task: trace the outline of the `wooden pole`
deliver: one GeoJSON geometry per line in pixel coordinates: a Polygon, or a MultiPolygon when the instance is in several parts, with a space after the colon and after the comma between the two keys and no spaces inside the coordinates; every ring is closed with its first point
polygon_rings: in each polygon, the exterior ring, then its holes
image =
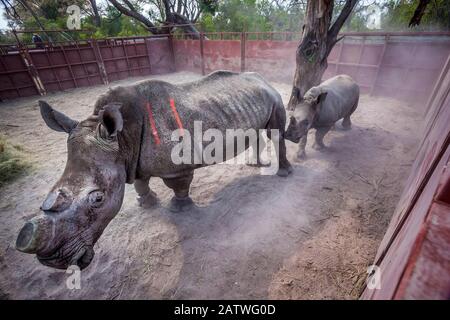
{"type": "Polygon", "coordinates": [[[246,34],[245,32],[241,32],[241,67],[241,72],[245,72],[246,67],[245,64],[245,56],[246,38],[246,34]]]}
{"type": "MultiPolygon", "coordinates": [[[[33,64],[32,59],[28,51],[27,45],[23,46],[15,30],[12,30],[13,34],[17,42],[19,52],[22,59],[25,65],[38,93],[42,96],[46,95],[46,90],[44,85],[40,78],[38,73],[36,69],[33,64]]],[[[44,49],[47,53],[48,48],[44,48],[44,49]]]]}
{"type": "Polygon", "coordinates": [[[200,46],[201,64],[201,69],[202,75],[205,75],[205,69],[204,52],[204,34],[202,31],[200,34],[200,46]]]}
{"type": "Polygon", "coordinates": [[[384,58],[387,46],[388,46],[389,39],[389,35],[385,35],[384,44],[382,50],[382,54],[381,52],[379,63],[378,61],[375,77],[370,91],[370,95],[372,96],[375,90],[376,85],[378,80],[378,78],[380,71],[384,58]]]}
{"type": "Polygon", "coordinates": [[[92,38],[90,42],[92,48],[94,53],[95,59],[96,59],[99,70],[102,80],[105,85],[109,84],[109,80],[108,77],[102,56],[97,42],[96,39],[92,38]]]}

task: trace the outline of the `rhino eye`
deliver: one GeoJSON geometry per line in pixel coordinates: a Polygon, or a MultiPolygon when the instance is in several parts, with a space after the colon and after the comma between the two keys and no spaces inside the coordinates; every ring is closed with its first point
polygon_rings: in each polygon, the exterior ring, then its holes
{"type": "Polygon", "coordinates": [[[111,140],[114,138],[110,136],[107,130],[104,125],[100,124],[99,123],[97,130],[98,135],[101,139],[106,140],[111,140]]]}
{"type": "Polygon", "coordinates": [[[98,207],[102,205],[104,201],[104,193],[100,191],[94,191],[89,194],[89,201],[90,205],[94,207],[98,207]]]}

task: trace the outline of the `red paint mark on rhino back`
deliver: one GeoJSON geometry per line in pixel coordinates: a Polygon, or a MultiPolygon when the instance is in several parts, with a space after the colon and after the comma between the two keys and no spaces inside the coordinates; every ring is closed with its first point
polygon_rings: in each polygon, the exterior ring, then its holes
{"type": "Polygon", "coordinates": [[[170,106],[172,110],[174,117],[178,126],[179,127],[181,136],[185,135],[184,134],[184,129],[181,120],[177,111],[175,105],[174,99],[170,99],[170,106]]]}
{"type": "Polygon", "coordinates": [[[146,106],[148,115],[151,128],[151,131],[155,141],[156,145],[159,145],[160,143],[160,139],[157,130],[155,122],[152,111],[151,105],[148,101],[146,104],[146,106]]]}

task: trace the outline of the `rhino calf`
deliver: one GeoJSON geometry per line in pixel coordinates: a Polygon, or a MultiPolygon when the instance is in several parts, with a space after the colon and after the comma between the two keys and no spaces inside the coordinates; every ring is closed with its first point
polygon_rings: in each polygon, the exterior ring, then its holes
{"type": "MultiPolygon", "coordinates": [[[[189,192],[194,170],[208,164],[183,163],[178,165],[172,161],[171,153],[176,143],[170,137],[181,123],[185,131],[193,132],[196,121],[201,121],[205,130],[212,129],[225,133],[228,129],[256,130],[271,129],[280,130],[278,135],[268,133],[268,137],[278,142],[279,176],[286,176],[293,170],[287,159],[284,138],[286,115],[280,95],[261,77],[254,73],[236,73],[219,71],[193,82],[177,85],[155,80],[144,81],[132,86],[114,88],[98,99],[92,115],[80,122],[72,119],[55,110],[44,101],[40,101],[40,109],[43,119],[50,128],[67,134],[68,157],[63,174],[52,188],[41,206],[41,214],[26,223],[19,233],[15,247],[22,252],[36,254],[41,264],[64,269],[73,264],[85,269],[94,257],[93,247],[110,221],[115,217],[122,204],[126,183],[134,183],[141,205],[146,206],[156,203],[156,195],[149,189],[149,178],[158,177],[175,192],[169,207],[174,210],[186,209],[192,203],[189,192]]],[[[236,156],[237,150],[230,157],[236,156]]]]}
{"type": "Polygon", "coordinates": [[[308,90],[302,98],[298,97],[300,104],[293,106],[290,112],[290,120],[288,128],[285,135],[286,139],[299,144],[299,149],[297,155],[298,159],[304,159],[306,156],[305,149],[307,142],[307,134],[310,128],[316,129],[314,149],[319,150],[324,148],[323,138],[326,134],[335,124],[339,120],[343,118],[342,126],[346,130],[351,129],[351,122],[350,117],[357,107],[359,99],[359,87],[351,77],[347,75],[339,75],[325,81],[319,85],[308,90]]]}

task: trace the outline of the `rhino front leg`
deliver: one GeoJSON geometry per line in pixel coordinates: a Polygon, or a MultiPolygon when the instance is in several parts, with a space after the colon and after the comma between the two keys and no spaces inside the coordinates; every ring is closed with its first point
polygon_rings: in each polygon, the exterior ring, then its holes
{"type": "Polygon", "coordinates": [[[258,135],[256,141],[254,145],[252,145],[252,154],[253,158],[251,163],[247,164],[250,166],[259,167],[266,167],[270,165],[270,163],[264,162],[263,162],[262,158],[262,154],[265,148],[266,148],[266,144],[264,139],[260,131],[258,129],[258,135]]]}
{"type": "Polygon", "coordinates": [[[187,175],[181,177],[173,178],[166,178],[162,181],[170,188],[174,191],[175,195],[171,200],[169,206],[169,210],[173,212],[178,212],[187,210],[193,206],[193,200],[189,197],[189,193],[190,185],[193,179],[193,171],[187,175]]]}
{"type": "Polygon", "coordinates": [[[320,127],[316,129],[315,140],[315,144],[314,142],[313,148],[317,150],[321,150],[325,148],[325,146],[323,142],[323,139],[326,134],[331,129],[331,125],[330,127],[320,127]]]}
{"type": "Polygon", "coordinates": [[[306,154],[305,150],[307,143],[307,132],[305,135],[301,137],[299,144],[299,150],[298,148],[297,158],[298,160],[302,160],[306,159],[306,154]]]}
{"type": "Polygon", "coordinates": [[[138,201],[139,206],[143,207],[144,208],[150,208],[158,204],[158,201],[156,193],[155,193],[151,190],[149,186],[149,182],[150,178],[146,178],[142,179],[139,179],[135,180],[134,185],[135,189],[139,196],[137,199],[138,201]]]}
{"type": "Polygon", "coordinates": [[[353,113],[356,109],[358,105],[359,101],[359,99],[358,98],[355,104],[352,108],[352,109],[348,115],[344,117],[342,124],[343,129],[346,130],[350,130],[352,125],[351,120],[350,118],[353,113]]]}
{"type": "Polygon", "coordinates": [[[293,170],[291,165],[288,160],[286,155],[285,134],[285,130],[286,116],[284,107],[281,103],[281,105],[275,105],[272,111],[272,113],[267,126],[267,134],[268,138],[272,140],[276,144],[278,144],[278,149],[276,146],[275,149],[279,163],[279,167],[277,175],[281,177],[287,177],[293,170]],[[271,130],[278,130],[277,134],[272,134],[271,130]]]}

